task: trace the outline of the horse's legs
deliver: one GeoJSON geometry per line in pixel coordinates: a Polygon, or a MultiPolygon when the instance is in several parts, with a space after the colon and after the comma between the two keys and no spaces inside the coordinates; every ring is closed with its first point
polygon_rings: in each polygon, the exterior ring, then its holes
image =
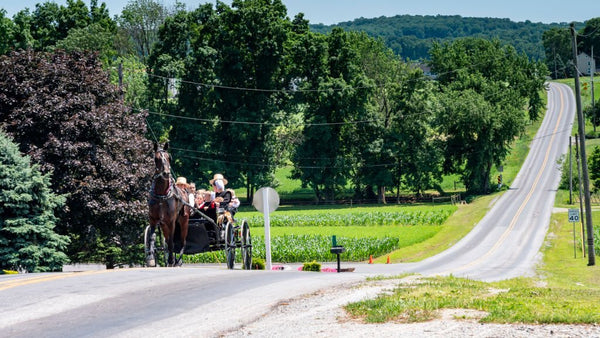
{"type": "Polygon", "coordinates": [[[165,240],[167,245],[168,253],[168,259],[167,263],[169,267],[173,266],[175,262],[174,255],[173,250],[174,252],[174,232],[170,230],[172,229],[174,229],[174,225],[173,225],[169,231],[163,231],[163,235],[165,236],[165,240]]]}
{"type": "Polygon", "coordinates": [[[150,222],[150,230],[147,235],[150,238],[146,238],[147,242],[147,243],[144,244],[148,249],[146,260],[147,260],[147,265],[150,266],[155,267],[157,263],[156,262],[157,257],[156,256],[156,225],[154,222],[150,222]]]}

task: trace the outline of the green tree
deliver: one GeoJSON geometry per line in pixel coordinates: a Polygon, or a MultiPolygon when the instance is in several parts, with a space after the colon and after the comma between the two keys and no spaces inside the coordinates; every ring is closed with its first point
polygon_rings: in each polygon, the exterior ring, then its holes
{"type": "Polygon", "coordinates": [[[0,268],[31,272],[60,271],[63,265],[68,259],[64,252],[69,241],[67,236],[58,235],[54,230],[57,220],[53,212],[64,205],[64,197],[54,194],[50,189],[50,174],[42,174],[37,164],[31,164],[28,156],[23,156],[19,153],[18,146],[0,129],[0,268]]]}
{"type": "Polygon", "coordinates": [[[518,55],[512,46],[501,46],[499,42],[480,39],[461,39],[449,44],[435,44],[432,50],[432,69],[438,76],[439,83],[444,94],[442,108],[436,123],[445,142],[445,162],[444,169],[448,172],[460,173],[469,192],[482,193],[490,190],[490,173],[493,165],[500,165],[508,153],[515,137],[519,136],[528,120],[522,108],[529,107],[529,117],[536,116],[538,110],[542,109],[540,99],[536,97],[543,88],[544,67],[540,67],[541,71],[531,71],[539,66],[528,61],[524,55],[518,55]]]}
{"type": "Polygon", "coordinates": [[[74,28],[70,30],[66,38],[57,42],[55,47],[59,49],[63,49],[69,52],[74,51],[98,51],[100,58],[104,64],[109,65],[112,60],[116,57],[116,51],[114,47],[114,36],[111,31],[107,30],[98,23],[95,23],[83,28],[74,28]]]}
{"type": "Polygon", "coordinates": [[[589,156],[589,166],[590,178],[593,183],[593,188],[594,192],[600,191],[600,146],[594,146],[593,150],[589,156]]]}
{"type": "Polygon", "coordinates": [[[145,60],[150,53],[153,45],[158,39],[158,32],[159,28],[163,23],[169,14],[167,8],[159,2],[154,0],[130,0],[122,11],[121,15],[117,19],[120,27],[126,31],[129,37],[133,40],[138,56],[145,60]]]}
{"type": "Polygon", "coordinates": [[[363,33],[354,35],[355,39],[353,43],[359,51],[361,69],[377,84],[373,92],[374,108],[369,110],[370,115],[364,117],[368,122],[358,126],[359,141],[355,148],[357,158],[361,159],[354,181],[355,189],[362,191],[361,185],[366,185],[364,197],[372,198],[372,187],[377,186],[377,199],[385,203],[386,187],[396,187],[399,194],[401,187],[418,193],[435,186],[440,179],[440,166],[441,156],[434,146],[431,123],[434,113],[431,97],[433,89],[424,76],[421,70],[405,63],[384,45],[383,41],[370,38],[363,33]]]}
{"type": "Polygon", "coordinates": [[[5,17],[7,12],[3,9],[0,9],[0,54],[6,54],[14,45],[14,37],[16,28],[13,22],[10,18],[5,17]]]}
{"type": "Polygon", "coordinates": [[[307,124],[303,131],[303,139],[292,159],[295,166],[293,176],[300,179],[303,185],[311,187],[315,192],[317,199],[330,201],[340,194],[356,170],[359,159],[354,158],[353,148],[358,144],[355,121],[361,120],[368,115],[370,93],[374,85],[364,74],[359,66],[358,53],[350,43],[348,34],[340,29],[334,29],[324,40],[325,44],[315,44],[308,50],[307,59],[315,63],[313,69],[302,69],[303,73],[312,76],[300,82],[306,106],[304,113],[307,124]]]}
{"type": "MultiPolygon", "coordinates": [[[[54,2],[48,1],[36,4],[35,9],[31,13],[28,8],[19,12],[12,18],[16,26],[14,37],[14,48],[32,48],[47,51],[53,49],[58,42],[67,38],[73,29],[79,30],[78,36],[82,32],[91,31],[95,33],[109,32],[115,34],[117,27],[115,21],[110,18],[105,2],[98,6],[97,0],[92,0],[89,10],[83,0],[67,0],[66,6],[60,6],[54,2]],[[86,28],[92,24],[96,26],[90,29],[86,28]]],[[[85,43],[80,49],[98,45],[97,43],[85,41],[85,39],[80,39],[76,41],[85,43]]],[[[93,34],[86,37],[98,40],[93,34]]]]}
{"type": "MultiPolygon", "coordinates": [[[[600,55],[600,17],[596,17],[589,20],[585,22],[585,27],[580,31],[580,35],[582,36],[578,36],[579,52],[584,52],[591,56],[592,46],[595,46],[594,55],[595,60],[600,60],[600,57],[597,56],[600,55]]],[[[595,62],[598,64],[598,61],[595,62]]]]}
{"type": "Polygon", "coordinates": [[[277,160],[274,143],[274,125],[282,118],[281,107],[286,94],[279,91],[287,87],[284,60],[289,23],[285,7],[280,0],[249,0],[245,1],[233,1],[231,7],[222,2],[218,2],[215,9],[208,3],[191,12],[179,11],[173,17],[167,18],[159,31],[159,40],[147,61],[151,68],[150,89],[156,110],[178,116],[174,119],[160,116],[152,116],[152,126],[168,133],[177,160],[173,168],[180,174],[206,182],[214,172],[222,172],[228,177],[231,186],[246,186],[249,200],[256,187],[271,183],[277,160]],[[176,83],[176,91],[169,91],[169,84],[176,83]],[[191,123],[183,123],[182,117],[190,119],[191,123]]]}
{"type": "MultiPolygon", "coordinates": [[[[33,40],[33,47],[37,50],[44,50],[52,46],[54,46],[57,41],[67,36],[66,35],[62,36],[59,35],[58,27],[60,19],[60,9],[59,5],[53,2],[46,2],[41,4],[36,4],[35,9],[31,14],[28,27],[27,25],[22,28],[29,28],[31,36],[33,40]]],[[[22,12],[24,17],[28,14],[28,10],[22,12]]]]}
{"type": "Polygon", "coordinates": [[[14,45],[15,49],[24,49],[33,48],[34,44],[34,39],[31,33],[31,24],[32,18],[30,13],[28,9],[17,12],[13,17],[13,21],[15,25],[15,28],[13,36],[14,38],[14,45]]]}
{"type": "Polygon", "coordinates": [[[142,259],[142,251],[138,245],[147,216],[146,200],[152,166],[148,164],[151,145],[143,136],[146,131],[144,113],[131,112],[120,99],[120,92],[117,87],[111,84],[96,55],[76,52],[69,54],[63,52],[43,53],[28,50],[13,53],[0,58],[0,121],[19,145],[22,152],[28,154],[34,162],[39,163],[42,172],[52,172],[52,190],[60,194],[67,194],[66,206],[59,213],[60,222],[57,226],[58,233],[71,235],[71,243],[68,249],[69,257],[74,261],[103,261],[110,267],[122,263],[135,263],[142,259]]]}
{"type": "Polygon", "coordinates": [[[252,198],[254,190],[271,182],[277,163],[277,155],[272,147],[273,137],[273,124],[278,122],[275,118],[280,110],[282,97],[280,90],[289,86],[285,83],[284,46],[288,38],[289,22],[286,9],[281,0],[234,0],[230,9],[220,3],[216,6],[219,13],[220,30],[215,33],[213,46],[220,46],[215,72],[222,85],[235,88],[249,88],[258,90],[239,90],[228,88],[216,87],[213,98],[214,113],[219,122],[216,126],[216,135],[220,135],[221,140],[214,149],[219,154],[226,154],[225,161],[215,163],[216,169],[224,172],[238,184],[244,184],[248,192],[248,199],[252,198]],[[258,126],[255,122],[262,122],[258,126]]]}
{"type": "Polygon", "coordinates": [[[543,32],[542,37],[543,46],[544,46],[546,64],[554,79],[568,77],[570,73],[568,63],[572,58],[572,45],[570,31],[566,28],[552,28],[543,32]]]}

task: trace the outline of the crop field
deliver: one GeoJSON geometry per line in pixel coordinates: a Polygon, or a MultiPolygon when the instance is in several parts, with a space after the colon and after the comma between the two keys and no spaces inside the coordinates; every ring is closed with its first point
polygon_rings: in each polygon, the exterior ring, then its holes
{"type": "MultiPolygon", "coordinates": [[[[344,256],[345,261],[365,261],[371,256],[375,257],[384,255],[398,249],[422,242],[432,237],[442,229],[444,221],[457,210],[456,206],[449,205],[421,206],[342,207],[334,206],[299,210],[295,208],[278,210],[270,216],[271,252],[273,261],[283,263],[317,261],[334,261],[336,256],[329,252],[332,245],[332,236],[336,235],[337,245],[343,245],[346,249],[344,256]]],[[[263,217],[260,213],[240,213],[236,217],[240,218],[245,217],[249,221],[253,243],[253,257],[265,259],[265,251],[263,217]]],[[[204,263],[223,262],[225,258],[224,252],[213,252],[184,257],[187,263],[204,263]]]]}

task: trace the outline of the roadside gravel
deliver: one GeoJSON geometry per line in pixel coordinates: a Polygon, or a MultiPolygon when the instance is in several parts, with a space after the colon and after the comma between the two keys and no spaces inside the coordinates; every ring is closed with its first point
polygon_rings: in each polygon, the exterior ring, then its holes
{"type": "Polygon", "coordinates": [[[420,323],[399,323],[367,324],[357,319],[350,318],[342,307],[348,303],[374,298],[379,294],[393,290],[399,284],[398,280],[381,280],[342,285],[335,288],[321,290],[317,292],[279,303],[271,311],[252,322],[227,332],[222,332],[217,336],[224,337],[370,337],[463,337],[574,337],[600,338],[600,325],[575,325],[483,324],[477,320],[486,314],[476,311],[456,309],[442,311],[436,320],[420,323]]]}

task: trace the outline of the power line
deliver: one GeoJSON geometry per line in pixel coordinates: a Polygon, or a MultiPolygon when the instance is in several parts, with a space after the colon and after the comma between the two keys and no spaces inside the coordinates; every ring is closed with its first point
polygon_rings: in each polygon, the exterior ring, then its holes
{"type": "Polygon", "coordinates": [[[213,123],[217,122],[223,124],[255,125],[278,126],[299,126],[297,127],[304,126],[304,127],[311,126],[324,126],[341,125],[356,124],[371,123],[379,121],[377,120],[361,120],[341,122],[337,122],[309,123],[303,123],[293,124],[282,122],[276,122],[278,123],[270,122],[242,121],[228,120],[220,120],[200,118],[156,112],[145,109],[133,108],[135,110],[148,112],[150,114],[170,117],[180,119],[201,122],[209,123],[213,123]]]}

